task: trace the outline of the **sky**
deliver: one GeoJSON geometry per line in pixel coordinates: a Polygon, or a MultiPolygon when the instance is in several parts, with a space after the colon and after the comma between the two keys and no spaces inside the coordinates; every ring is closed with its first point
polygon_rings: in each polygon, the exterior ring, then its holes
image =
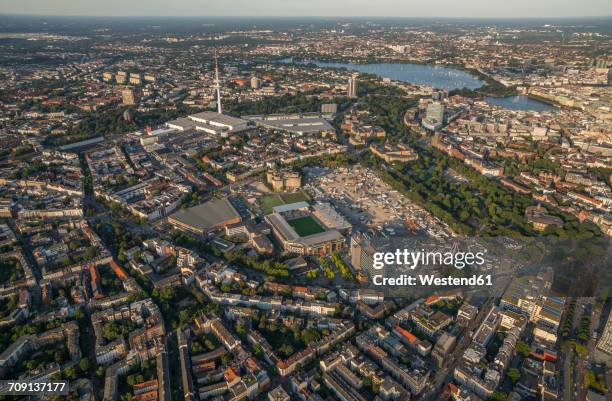
{"type": "Polygon", "coordinates": [[[386,16],[401,17],[463,17],[488,18],[612,16],[612,0],[414,0],[213,0],[0,0],[0,14],[26,14],[80,16],[348,16],[382,17],[386,16]]]}

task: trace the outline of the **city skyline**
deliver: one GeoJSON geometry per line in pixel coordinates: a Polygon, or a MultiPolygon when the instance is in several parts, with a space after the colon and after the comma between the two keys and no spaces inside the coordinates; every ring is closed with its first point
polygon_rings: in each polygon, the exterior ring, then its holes
{"type": "Polygon", "coordinates": [[[160,0],[144,1],[138,0],[127,3],[117,0],[109,0],[103,4],[90,1],[57,0],[51,4],[44,0],[28,0],[19,2],[0,4],[0,14],[55,16],[133,17],[138,16],[157,16],[180,17],[188,16],[203,17],[357,17],[470,18],[548,18],[607,17],[612,15],[612,8],[606,0],[589,0],[585,2],[542,0],[534,1],[522,0],[503,4],[477,0],[469,0],[462,2],[444,0],[432,3],[407,2],[396,0],[383,0],[374,5],[370,2],[362,0],[338,0],[332,3],[321,0],[315,0],[307,3],[297,2],[284,2],[277,0],[265,0],[254,3],[243,0],[229,0],[225,2],[209,4],[196,0],[182,0],[169,4],[160,0]],[[230,15],[226,10],[233,10],[230,15]]]}

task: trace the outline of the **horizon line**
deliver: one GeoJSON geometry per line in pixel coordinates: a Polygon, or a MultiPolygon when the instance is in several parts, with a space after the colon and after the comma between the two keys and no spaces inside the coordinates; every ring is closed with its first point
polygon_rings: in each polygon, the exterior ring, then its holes
{"type": "Polygon", "coordinates": [[[0,12],[0,17],[8,16],[21,17],[42,17],[87,18],[224,18],[228,19],[237,18],[298,18],[311,19],[315,18],[326,19],[340,18],[355,19],[366,19],[370,18],[381,19],[464,19],[485,20],[489,19],[508,20],[520,20],[529,19],[533,20],[540,19],[575,19],[612,18],[612,14],[606,15],[563,16],[515,16],[511,17],[497,16],[399,16],[377,15],[373,16],[357,15],[352,16],[340,15],[287,15],[283,16],[279,15],[237,15],[232,16],[228,15],[98,15],[46,14],[24,13],[8,13],[0,12]]]}

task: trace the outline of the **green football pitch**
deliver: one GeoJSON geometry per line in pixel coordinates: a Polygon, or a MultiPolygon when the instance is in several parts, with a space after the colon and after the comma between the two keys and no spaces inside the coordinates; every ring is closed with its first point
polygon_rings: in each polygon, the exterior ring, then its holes
{"type": "Polygon", "coordinates": [[[295,230],[297,234],[303,237],[319,233],[325,231],[311,216],[305,216],[299,218],[288,221],[288,224],[295,230]]]}

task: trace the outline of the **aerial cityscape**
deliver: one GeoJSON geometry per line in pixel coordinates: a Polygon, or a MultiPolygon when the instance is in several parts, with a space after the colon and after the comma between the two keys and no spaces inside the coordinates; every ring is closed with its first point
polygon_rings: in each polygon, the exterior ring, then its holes
{"type": "MultiPolygon", "coordinates": [[[[270,17],[220,17],[164,15],[163,10],[111,10],[61,8],[49,16],[26,0],[21,7],[0,5],[0,400],[143,401],[372,401],[603,401],[612,399],[612,246],[612,6],[585,9],[586,16],[508,18],[460,15],[455,18],[405,15],[367,17],[367,8],[347,11],[347,16],[309,17],[292,14],[270,17]],[[60,394],[50,384],[65,383],[60,394]]],[[[214,13],[231,16],[238,1],[213,6],[214,13]]]]}

